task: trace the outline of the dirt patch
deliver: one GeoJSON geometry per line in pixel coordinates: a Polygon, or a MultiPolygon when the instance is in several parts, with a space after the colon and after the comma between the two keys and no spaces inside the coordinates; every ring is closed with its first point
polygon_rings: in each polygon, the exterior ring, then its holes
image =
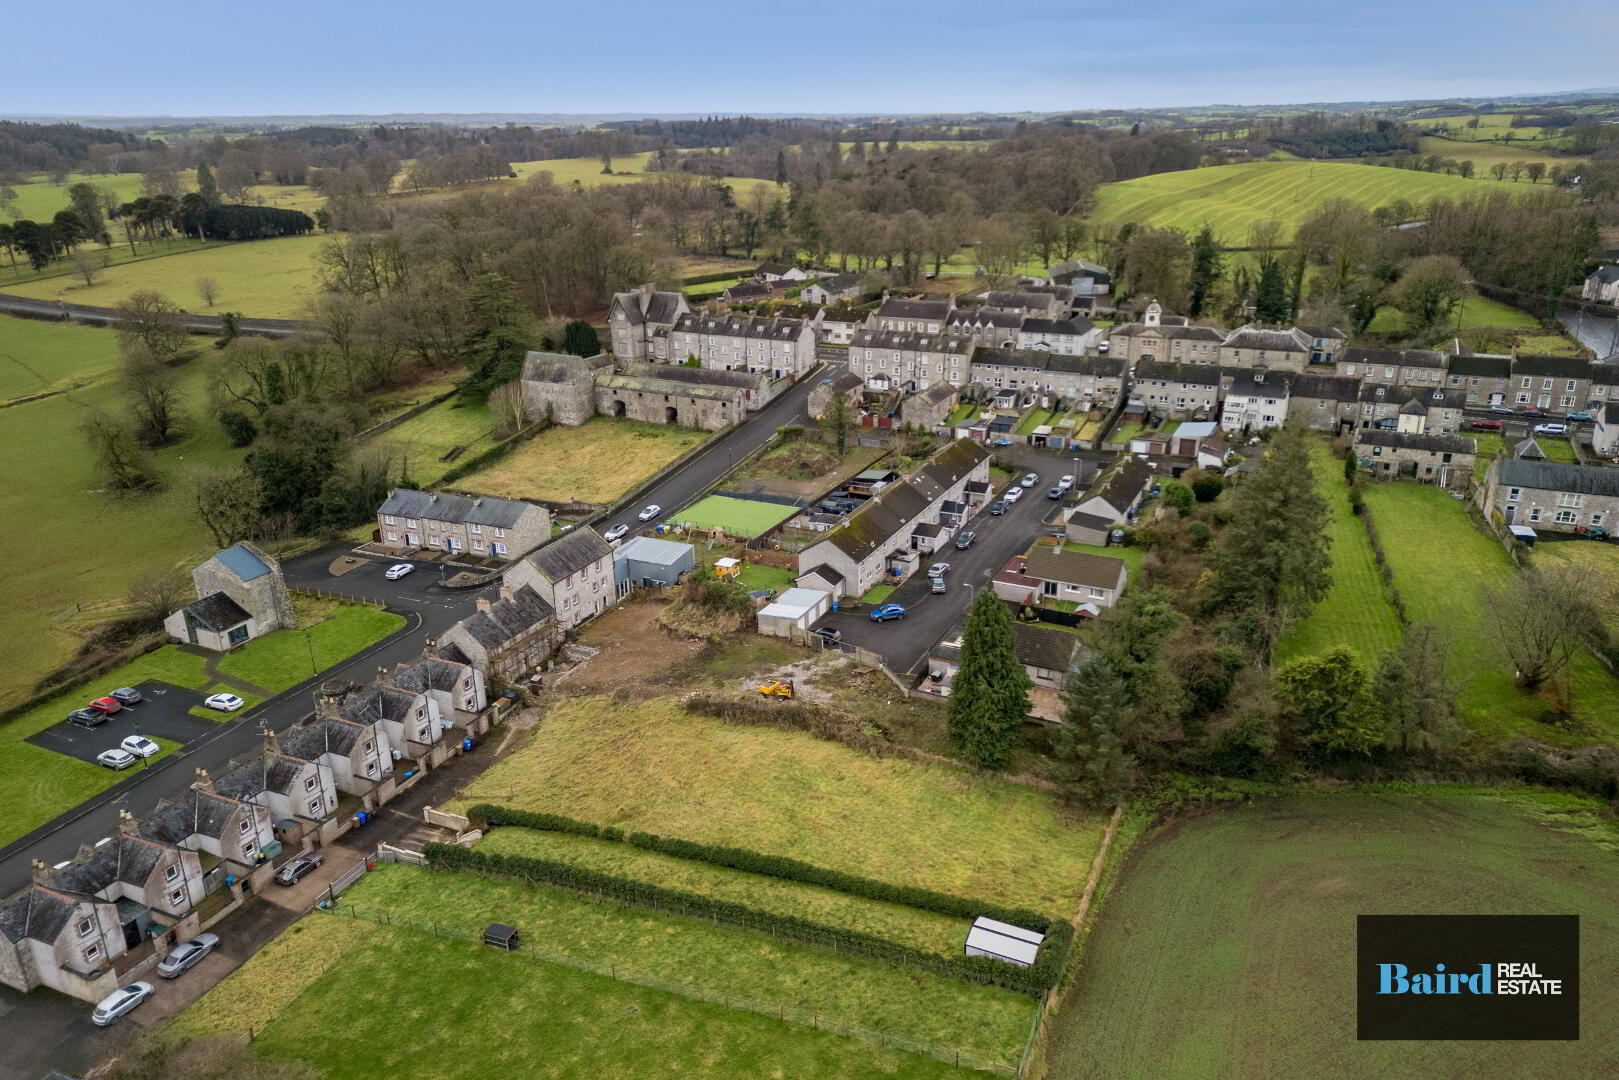
{"type": "Polygon", "coordinates": [[[678,678],[703,648],[703,642],[679,637],[660,626],[658,617],[668,605],[660,601],[648,600],[618,605],[589,623],[580,636],[580,642],[601,651],[564,683],[569,695],[604,694],[626,689],[669,683],[678,678]]]}
{"type": "Polygon", "coordinates": [[[796,700],[819,703],[832,703],[835,695],[817,681],[827,677],[832,668],[843,668],[848,665],[841,660],[827,661],[823,656],[811,656],[802,660],[782,666],[755,676],[745,676],[740,681],[740,687],[744,694],[758,694],[758,687],[777,682],[787,682],[793,685],[796,700]]]}

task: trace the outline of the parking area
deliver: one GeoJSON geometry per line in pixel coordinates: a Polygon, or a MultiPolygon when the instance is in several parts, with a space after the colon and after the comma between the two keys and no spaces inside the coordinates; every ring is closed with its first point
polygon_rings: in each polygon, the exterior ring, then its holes
{"type": "MultiPolygon", "coordinates": [[[[215,724],[191,715],[187,711],[203,702],[205,694],[158,681],[149,681],[136,686],[144,698],[141,702],[125,707],[100,725],[90,728],[63,721],[25,739],[28,743],[92,763],[100,752],[117,747],[123,738],[133,735],[161,738],[184,745],[215,730],[215,724]]],[[[63,702],[64,716],[73,706],[63,702]]],[[[220,713],[222,721],[230,714],[220,713]]]]}

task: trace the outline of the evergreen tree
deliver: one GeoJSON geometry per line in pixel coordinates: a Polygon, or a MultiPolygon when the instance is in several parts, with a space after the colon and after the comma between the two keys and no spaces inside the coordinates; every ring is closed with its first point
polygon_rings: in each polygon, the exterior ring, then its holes
{"type": "Polygon", "coordinates": [[[785,185],[788,181],[787,163],[786,158],[785,149],[779,149],[776,156],[775,175],[775,183],[778,185],[785,185]]]}
{"type": "Polygon", "coordinates": [[[1122,799],[1133,783],[1136,761],[1126,752],[1122,736],[1129,724],[1129,710],[1123,681],[1105,659],[1092,660],[1069,678],[1064,691],[1064,724],[1053,731],[1052,746],[1063,787],[1078,801],[1100,808],[1110,807],[1122,799]]]}
{"type": "Polygon", "coordinates": [[[1351,296],[1347,312],[1353,333],[1357,336],[1364,333],[1376,317],[1380,302],[1377,292],[1371,289],[1359,289],[1351,296]]]}
{"type": "Polygon", "coordinates": [[[518,377],[526,354],[533,344],[529,315],[518,298],[510,279],[501,274],[489,273],[478,278],[468,299],[468,329],[459,344],[458,354],[470,373],[460,385],[460,393],[466,401],[483,402],[494,388],[518,377]]]}
{"type": "Polygon", "coordinates": [[[1276,699],[1298,735],[1323,754],[1371,754],[1385,739],[1384,724],[1371,698],[1369,677],[1354,650],[1340,645],[1319,656],[1297,658],[1281,666],[1275,674],[1276,699]]]}
{"type": "Polygon", "coordinates": [[[1254,316],[1256,321],[1263,324],[1279,324],[1286,321],[1289,309],[1284,274],[1279,262],[1273,260],[1266,263],[1259,280],[1254,301],[1254,316]]]}
{"type": "Polygon", "coordinates": [[[1446,673],[1445,647],[1437,629],[1425,623],[1407,627],[1401,645],[1384,653],[1373,679],[1372,698],[1377,702],[1389,747],[1408,753],[1431,753],[1462,740],[1467,731],[1457,722],[1455,704],[1456,688],[1446,673]]]}
{"type": "Polygon", "coordinates": [[[583,357],[596,356],[602,351],[598,335],[590,324],[583,320],[571,320],[564,327],[561,351],[583,357]]]}
{"type": "Polygon", "coordinates": [[[215,177],[208,165],[204,162],[199,164],[197,170],[197,194],[201,196],[207,205],[211,207],[220,205],[221,201],[220,195],[215,177]]]}
{"type": "Polygon", "coordinates": [[[1191,251],[1191,275],[1188,314],[1193,317],[1202,315],[1214,287],[1224,272],[1224,263],[1210,225],[1205,224],[1193,240],[1191,251]]]}
{"type": "Polygon", "coordinates": [[[999,769],[1006,765],[1029,710],[1028,692],[1033,686],[1016,654],[1012,621],[1003,602],[987,587],[977,592],[968,611],[961,653],[961,664],[954,681],[949,712],[949,729],[954,747],[963,758],[984,768],[999,769]]]}
{"type": "Polygon", "coordinates": [[[846,397],[840,393],[834,393],[821,423],[823,429],[832,435],[839,457],[843,457],[847,452],[849,435],[853,426],[853,421],[846,397]]]}

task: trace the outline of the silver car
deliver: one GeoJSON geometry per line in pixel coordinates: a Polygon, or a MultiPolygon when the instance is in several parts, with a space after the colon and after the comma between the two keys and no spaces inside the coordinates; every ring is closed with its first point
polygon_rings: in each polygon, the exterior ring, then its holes
{"type": "Polygon", "coordinates": [[[175,978],[198,963],[218,945],[220,940],[217,935],[210,933],[203,933],[174,947],[157,966],[157,973],[164,978],[175,978]]]}
{"type": "Polygon", "coordinates": [[[148,982],[140,981],[118,989],[99,1002],[92,1014],[92,1022],[97,1026],[109,1026],[141,1004],[155,993],[155,987],[148,982]]]}

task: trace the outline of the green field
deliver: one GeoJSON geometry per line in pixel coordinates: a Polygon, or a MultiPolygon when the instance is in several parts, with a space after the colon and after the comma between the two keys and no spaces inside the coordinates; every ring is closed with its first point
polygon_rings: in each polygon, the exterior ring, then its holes
{"type": "MultiPolygon", "coordinates": [[[[182,236],[171,236],[150,241],[138,240],[133,245],[120,241],[108,246],[97,244],[80,246],[75,253],[89,259],[93,281],[99,281],[106,270],[123,264],[226,246],[225,242],[204,241],[182,236]]],[[[61,258],[51,262],[41,271],[35,271],[26,260],[0,265],[0,291],[13,292],[16,285],[41,283],[47,279],[69,277],[82,286],[83,280],[76,258],[61,258]]]]}
{"type": "MultiPolygon", "coordinates": [[[[1511,670],[1487,620],[1481,590],[1515,571],[1501,544],[1477,529],[1460,503],[1433,485],[1404,482],[1363,484],[1366,501],[1411,620],[1435,624],[1447,639],[1453,675],[1464,684],[1458,699],[1459,712],[1471,728],[1490,738],[1535,737],[1561,742],[1591,741],[1567,735],[1535,719],[1553,703],[1518,691],[1513,684],[1511,670]]],[[[1619,733],[1619,685],[1594,658],[1582,651],[1570,667],[1575,714],[1609,740],[1619,733]]],[[[1346,640],[1367,652],[1371,641],[1346,640]]]]}
{"type": "Polygon", "coordinates": [[[1350,163],[1295,161],[1222,165],[1159,174],[1102,186],[1091,220],[1117,224],[1133,222],[1194,232],[1207,222],[1224,244],[1246,244],[1249,226],[1274,217],[1290,230],[1327,199],[1346,198],[1371,209],[1402,199],[1418,204],[1436,197],[1455,197],[1494,190],[1523,190],[1523,185],[1350,163]]]}
{"type": "MultiPolygon", "coordinates": [[[[1477,296],[1471,296],[1464,299],[1445,328],[1451,330],[1492,329],[1519,331],[1539,331],[1540,323],[1526,312],[1495,300],[1477,296]]],[[[1374,333],[1404,333],[1406,321],[1402,313],[1392,307],[1381,307],[1367,330],[1374,333]]]]}
{"type": "Polygon", "coordinates": [[[1411,1080],[1478,1076],[1609,1076],[1619,1055],[1619,1028],[1607,1021],[1619,998],[1619,863],[1612,858],[1612,826],[1590,826],[1609,838],[1606,847],[1538,823],[1582,809],[1581,820],[1595,820],[1595,801],[1525,792],[1507,801],[1484,794],[1447,793],[1429,796],[1315,795],[1268,799],[1220,810],[1164,828],[1132,852],[1087,941],[1083,966],[1054,1028],[1049,1075],[1054,1080],[1411,1080]],[[1355,1039],[1354,979],[1356,915],[1395,914],[1580,914],[1582,1038],[1577,1042],[1360,1042],[1355,1039]],[[1512,803],[1541,803],[1533,817],[1512,803]]]}
{"type": "Polygon", "coordinates": [[[556,1078],[681,1076],[716,1080],[815,1077],[819,1080],[943,1080],[974,1075],[923,1057],[889,1051],[865,1042],[516,955],[498,954],[485,946],[332,916],[312,915],[270,944],[178,1018],[171,1032],[178,1035],[256,1033],[258,1052],[270,1058],[308,1061],[329,1080],[483,1080],[498,1076],[556,1078]],[[401,1038],[401,1010],[440,1027],[454,1037],[401,1038]]]}
{"type": "Polygon", "coordinates": [[[252,684],[272,694],[287,689],[394,633],[406,624],[403,617],[369,605],[346,605],[339,608],[329,617],[305,629],[285,630],[262,637],[224,655],[217,666],[220,674],[252,684]]]}
{"type": "Polygon", "coordinates": [[[119,359],[114,338],[110,333],[71,324],[6,317],[0,321],[0,402],[81,385],[107,376],[117,369],[119,359]]]}
{"type": "Polygon", "coordinates": [[[707,530],[722,529],[731,536],[750,538],[761,534],[799,511],[795,507],[768,502],[740,499],[723,496],[709,496],[669,517],[673,520],[690,528],[707,530]]]}
{"type": "Polygon", "coordinates": [[[113,307],[138,290],[156,290],[184,309],[205,314],[229,310],[257,318],[300,318],[316,292],[312,258],[330,238],[314,234],[213,246],[181,254],[109,267],[88,288],[78,276],[66,275],[8,286],[6,290],[18,295],[113,307]],[[211,276],[220,290],[214,308],[210,310],[197,295],[197,280],[211,276]]]}
{"type": "MultiPolygon", "coordinates": [[[[41,222],[49,222],[56,212],[68,208],[70,204],[68,189],[77,183],[89,183],[99,189],[110,188],[125,202],[134,200],[142,194],[143,176],[137,172],[116,174],[70,174],[64,184],[53,184],[43,175],[32,177],[29,183],[7,185],[17,194],[17,199],[11,206],[21,218],[41,222]]],[[[191,171],[182,172],[182,186],[189,190],[193,184],[191,171]]],[[[112,223],[115,233],[122,231],[116,224],[112,223]]]]}
{"type": "MultiPolygon", "coordinates": [[[[1580,161],[1553,152],[1542,142],[1509,143],[1430,136],[1423,136],[1419,138],[1420,152],[1425,155],[1434,155],[1458,161],[1472,160],[1477,174],[1488,175],[1488,168],[1495,163],[1542,162],[1549,168],[1558,165],[1578,169],[1580,161]]],[[[1527,176],[1519,182],[1529,183],[1527,176]]]]}
{"type": "Polygon", "coordinates": [[[596,416],[579,427],[554,427],[518,445],[511,453],[486,468],[454,482],[456,488],[499,496],[610,504],[632,488],[709,438],[709,433],[693,429],[596,416]]]}
{"type": "Polygon", "coordinates": [[[406,473],[421,485],[432,485],[460,460],[474,456],[494,445],[490,435],[493,419],[487,405],[466,405],[454,396],[375,437],[374,441],[402,458],[406,473]],[[457,447],[465,448],[455,461],[440,461],[444,456],[457,447]]]}
{"type": "Polygon", "coordinates": [[[1544,537],[1535,550],[1533,557],[1536,566],[1541,568],[1562,565],[1574,566],[1589,577],[1592,585],[1591,594],[1608,626],[1610,634],[1619,635],[1619,545],[1583,540],[1546,542],[1544,537]]]}
{"type": "Polygon", "coordinates": [[[1327,595],[1313,607],[1308,617],[1290,628],[1278,646],[1278,660],[1319,654],[1341,643],[1357,648],[1366,664],[1374,663],[1381,652],[1398,644],[1401,630],[1378,573],[1368,536],[1360,519],[1350,513],[1341,462],[1323,443],[1313,448],[1316,489],[1328,505],[1327,535],[1330,543],[1331,585],[1327,595]]]}
{"type": "Polygon", "coordinates": [[[1102,823],[1096,816],[1066,810],[1045,792],[948,765],[882,759],[797,732],[733,725],[687,714],[668,698],[623,703],[604,698],[577,698],[553,707],[533,739],[470,784],[453,807],[492,802],[705,843],[735,845],[881,880],[910,883],[943,892],[1060,914],[1073,911],[1099,841],[1102,823]]]}

